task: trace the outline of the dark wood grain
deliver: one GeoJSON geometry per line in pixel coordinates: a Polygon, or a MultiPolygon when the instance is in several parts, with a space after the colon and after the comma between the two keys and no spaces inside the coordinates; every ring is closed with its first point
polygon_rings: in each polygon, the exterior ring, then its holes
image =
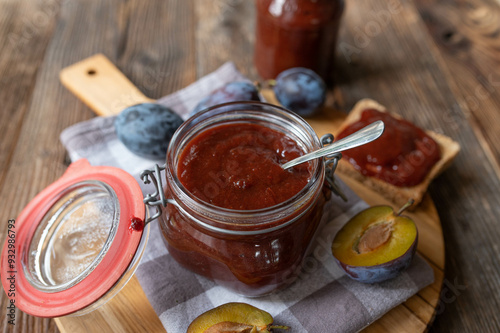
{"type": "Polygon", "coordinates": [[[195,0],[197,17],[196,32],[196,41],[197,67],[199,75],[204,75],[209,73],[217,68],[226,61],[231,61],[235,62],[242,73],[253,79],[257,79],[257,75],[253,63],[254,20],[255,14],[255,10],[253,1],[238,0],[217,0],[211,1],[199,0],[195,0]]]}
{"type": "Polygon", "coordinates": [[[195,47],[195,37],[194,33],[195,21],[194,7],[191,1],[175,0],[177,1],[149,1],[146,6],[143,1],[128,1],[121,19],[124,31],[119,49],[116,49],[116,57],[111,58],[133,83],[147,96],[153,98],[158,98],[184,87],[196,80],[195,54],[193,51],[195,47]]]}
{"type": "MultiPolygon", "coordinates": [[[[455,94],[457,102],[479,140],[497,174],[500,175],[500,147],[497,143],[500,139],[500,132],[497,127],[500,122],[500,112],[492,112],[500,103],[500,60],[497,55],[500,50],[500,6],[494,1],[459,1],[455,3],[447,1],[420,1],[415,3],[432,38],[439,49],[443,59],[442,68],[452,76],[461,78],[457,80],[449,80],[449,85],[455,94]]],[[[449,113],[443,117],[452,117],[449,113]]]]}
{"type": "MultiPolygon", "coordinates": [[[[0,14],[0,42],[2,46],[2,57],[0,57],[0,99],[2,103],[0,130],[2,137],[0,144],[0,186],[5,187],[8,166],[12,164],[12,158],[15,152],[26,115],[31,102],[39,67],[43,60],[46,48],[51,38],[55,25],[54,17],[58,13],[47,14],[47,21],[40,22],[35,18],[40,11],[40,4],[30,5],[26,2],[6,1],[3,5],[0,14]]],[[[0,235],[4,239],[5,229],[1,228],[0,235]]],[[[2,201],[6,198],[2,192],[2,201]]],[[[3,214],[9,213],[2,209],[3,214]]],[[[1,215],[5,217],[10,215],[1,215]]]]}
{"type": "MultiPolygon", "coordinates": [[[[336,85],[328,102],[347,112],[360,98],[370,97],[421,126],[450,136],[461,143],[462,150],[452,167],[434,182],[430,190],[442,222],[446,248],[446,269],[442,297],[431,332],[500,332],[500,253],[499,249],[500,183],[500,85],[500,10],[498,2],[493,0],[400,0],[359,0],[347,2],[333,76],[336,85]]],[[[33,196],[60,176],[66,168],[66,154],[59,140],[59,134],[66,127],[95,115],[60,85],[57,76],[60,69],[98,52],[105,53],[148,97],[157,98],[185,86],[229,60],[234,61],[239,69],[253,79],[258,78],[252,64],[254,15],[253,2],[244,0],[173,0],[169,1],[111,0],[0,0],[0,100],[2,104],[0,111],[0,239],[5,240],[7,220],[15,217],[33,196]]],[[[52,320],[35,318],[16,311],[16,326],[8,325],[5,314],[6,296],[0,291],[0,330],[7,332],[58,332],[52,320]]]]}
{"type": "MultiPolygon", "coordinates": [[[[31,192],[27,185],[18,183],[25,172],[17,172],[15,176],[11,174],[17,167],[30,173],[32,169],[24,165],[17,165],[16,157],[18,149],[25,139],[26,127],[29,117],[29,110],[33,102],[33,93],[35,89],[40,66],[43,61],[47,47],[52,37],[59,9],[57,5],[47,9],[41,1],[28,2],[8,1],[1,1],[0,6],[0,42],[2,46],[2,53],[0,57],[0,99],[1,103],[0,142],[0,198],[2,205],[0,212],[0,235],[2,245],[5,238],[8,218],[14,218],[27,201],[25,195],[31,192]]],[[[16,326],[8,325],[6,314],[7,298],[5,292],[0,292],[0,331],[5,332],[58,332],[57,328],[53,321],[29,316],[16,309],[16,326]]]]}
{"type": "Polygon", "coordinates": [[[456,293],[448,291],[446,296],[453,303],[445,305],[433,328],[437,331],[444,329],[455,331],[462,329],[473,331],[500,331],[500,320],[497,310],[500,306],[499,292],[500,286],[498,239],[500,235],[498,220],[500,198],[499,194],[500,160],[499,132],[500,116],[500,7],[497,1],[459,1],[455,3],[434,1],[418,1],[416,5],[432,39],[437,46],[442,57],[441,65],[458,104],[459,108],[444,114],[445,120],[460,109],[464,121],[449,124],[458,135],[469,134],[465,139],[476,137],[474,145],[467,143],[461,175],[435,184],[436,192],[443,190],[448,182],[454,182],[453,186],[447,186],[449,194],[459,193],[460,199],[455,196],[456,204],[449,200],[443,200],[442,209],[450,214],[450,223],[443,226],[446,237],[447,265],[446,275],[451,282],[464,286],[456,293]],[[478,317],[471,313],[482,313],[478,317]]]}

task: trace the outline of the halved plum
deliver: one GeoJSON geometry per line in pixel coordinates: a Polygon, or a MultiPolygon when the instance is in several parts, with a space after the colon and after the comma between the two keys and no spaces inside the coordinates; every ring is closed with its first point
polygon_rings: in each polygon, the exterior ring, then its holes
{"type": "Polygon", "coordinates": [[[272,329],[288,329],[287,326],[270,325],[273,323],[273,317],[265,311],[245,303],[232,302],[221,305],[206,312],[197,317],[188,327],[187,333],[220,333],[224,332],[255,333],[270,333],[272,329]]]}
{"type": "Polygon", "coordinates": [[[415,223],[408,217],[399,215],[414,202],[414,201],[410,201],[396,213],[391,206],[375,206],[365,209],[349,220],[335,236],[332,246],[332,252],[337,262],[350,277],[360,282],[367,283],[375,283],[385,281],[396,277],[409,266],[416,250],[418,239],[418,233],[415,223]]]}

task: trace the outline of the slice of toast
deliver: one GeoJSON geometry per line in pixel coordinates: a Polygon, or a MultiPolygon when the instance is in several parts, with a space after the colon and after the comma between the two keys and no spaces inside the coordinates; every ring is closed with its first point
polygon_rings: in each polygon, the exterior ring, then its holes
{"type": "MultiPolygon", "coordinates": [[[[342,175],[350,177],[358,181],[371,188],[399,206],[404,205],[411,198],[415,200],[413,207],[417,206],[421,201],[431,181],[450,165],[453,160],[460,150],[460,145],[447,136],[430,131],[425,132],[438,143],[441,151],[441,158],[432,168],[425,178],[420,184],[409,187],[398,187],[377,178],[363,175],[357,170],[345,159],[341,159],[338,166],[337,171],[342,175]]],[[[367,109],[375,109],[382,112],[387,112],[386,108],[375,101],[370,99],[363,99],[356,104],[340,127],[336,130],[334,134],[338,134],[349,125],[359,120],[362,112],[367,109]]],[[[390,114],[396,118],[402,118],[392,113],[390,114]]]]}

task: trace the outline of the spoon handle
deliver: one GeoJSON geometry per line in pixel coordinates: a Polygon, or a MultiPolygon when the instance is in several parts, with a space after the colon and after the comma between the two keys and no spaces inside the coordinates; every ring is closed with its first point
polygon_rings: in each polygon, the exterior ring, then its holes
{"type": "Polygon", "coordinates": [[[327,146],[292,160],[282,165],[283,170],[313,159],[318,158],[339,152],[363,145],[372,141],[380,137],[384,131],[384,125],[383,121],[379,120],[354,133],[327,146]]]}

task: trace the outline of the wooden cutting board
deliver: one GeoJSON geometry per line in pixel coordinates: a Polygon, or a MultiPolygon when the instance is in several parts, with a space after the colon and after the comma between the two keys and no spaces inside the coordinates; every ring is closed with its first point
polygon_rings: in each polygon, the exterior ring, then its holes
{"type": "MultiPolygon", "coordinates": [[[[424,332],[432,322],[439,304],[439,299],[444,277],[444,243],[440,221],[435,207],[430,197],[426,195],[420,206],[408,215],[413,218],[417,225],[419,233],[418,251],[428,262],[434,270],[435,282],[421,291],[365,329],[364,332],[424,332]]],[[[60,76],[62,83],[99,115],[104,116],[116,115],[127,106],[143,102],[152,102],[153,100],[143,95],[105,56],[98,54],[62,70],[60,76]]],[[[92,332],[166,332],[150,304],[135,276],[111,301],[89,314],[78,317],[67,317],[57,318],[56,322],[60,330],[65,333],[92,332]]],[[[339,126],[345,117],[345,113],[332,109],[328,109],[320,115],[308,120],[319,136],[332,132],[339,126]]],[[[342,180],[364,200],[370,205],[381,204],[394,205],[376,193],[351,178],[339,175],[342,180]]],[[[272,101],[273,95],[268,91],[263,91],[264,95],[272,101]]]]}

